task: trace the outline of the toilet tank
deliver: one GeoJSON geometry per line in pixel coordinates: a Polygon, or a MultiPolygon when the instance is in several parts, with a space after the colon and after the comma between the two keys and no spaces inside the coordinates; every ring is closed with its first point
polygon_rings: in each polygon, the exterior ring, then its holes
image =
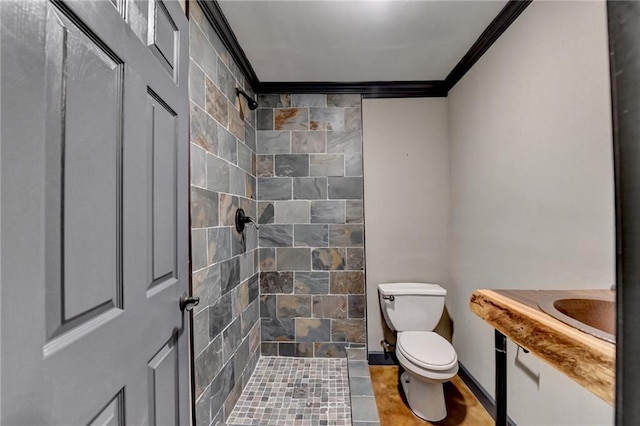
{"type": "Polygon", "coordinates": [[[379,300],[386,323],[392,330],[401,331],[433,331],[442,316],[445,300],[446,290],[437,284],[417,283],[387,283],[378,285],[379,300]]]}

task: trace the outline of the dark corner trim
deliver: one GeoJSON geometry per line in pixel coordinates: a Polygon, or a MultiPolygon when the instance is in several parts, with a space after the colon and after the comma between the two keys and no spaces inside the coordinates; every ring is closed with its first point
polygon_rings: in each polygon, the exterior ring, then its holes
{"type": "Polygon", "coordinates": [[[448,93],[455,85],[530,4],[533,0],[510,0],[444,80],[420,81],[377,81],[355,82],[260,82],[221,9],[217,0],[197,0],[206,17],[244,75],[252,89],[259,94],[281,93],[294,94],[326,93],[337,94],[360,94],[365,98],[399,98],[422,97],[446,97],[448,93]]]}
{"type": "MultiPolygon", "coordinates": [[[[469,372],[459,360],[458,362],[459,368],[458,375],[480,403],[495,421],[496,417],[496,407],[495,400],[473,376],[469,372]]],[[[511,418],[507,418],[507,426],[516,426],[515,422],[511,418]]]]}
{"type": "Polygon", "coordinates": [[[393,352],[388,353],[388,357],[387,355],[386,358],[384,352],[368,352],[368,361],[369,365],[399,365],[398,359],[393,352]]]}
{"type": "Polygon", "coordinates": [[[477,40],[449,74],[444,81],[445,86],[447,91],[451,90],[455,85],[473,66],[480,58],[507,29],[526,8],[531,4],[532,0],[510,0],[501,11],[498,15],[489,25],[477,40]]]}
{"type": "Polygon", "coordinates": [[[252,66],[237,39],[221,9],[217,0],[197,0],[205,16],[214,29],[216,33],[244,75],[252,89],[255,91],[259,83],[258,78],[252,66]]]}
{"type": "Polygon", "coordinates": [[[616,244],[616,298],[617,318],[615,426],[635,425],[640,415],[640,406],[636,403],[640,397],[640,375],[635,362],[640,356],[640,316],[636,314],[640,298],[640,287],[637,283],[640,272],[638,257],[640,245],[640,233],[636,225],[640,214],[639,189],[640,153],[637,142],[640,137],[640,125],[637,119],[640,108],[640,42],[636,33],[640,25],[640,3],[635,1],[608,1],[607,6],[613,131],[615,190],[616,244]]]}
{"type": "Polygon", "coordinates": [[[364,98],[394,98],[417,97],[446,97],[447,91],[444,85],[444,81],[369,81],[365,82],[260,82],[255,92],[264,94],[275,93],[307,94],[312,93],[357,94],[362,94],[364,98]]]}

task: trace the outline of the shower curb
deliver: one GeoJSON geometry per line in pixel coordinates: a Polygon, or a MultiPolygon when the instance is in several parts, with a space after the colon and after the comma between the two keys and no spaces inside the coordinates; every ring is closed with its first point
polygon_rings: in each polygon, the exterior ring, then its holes
{"type": "Polygon", "coordinates": [[[380,421],[376,403],[367,360],[366,359],[366,349],[362,348],[347,348],[348,355],[347,360],[351,405],[352,422],[353,426],[380,426],[380,421]]]}

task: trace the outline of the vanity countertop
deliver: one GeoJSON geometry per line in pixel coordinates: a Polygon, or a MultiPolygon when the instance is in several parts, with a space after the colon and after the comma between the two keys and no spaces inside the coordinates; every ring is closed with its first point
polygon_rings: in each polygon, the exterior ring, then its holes
{"type": "Polygon", "coordinates": [[[560,290],[556,291],[538,290],[496,290],[480,289],[473,293],[470,300],[470,309],[492,326],[517,344],[538,356],[613,406],[615,393],[615,345],[578,330],[548,315],[538,307],[538,302],[542,297],[550,295],[561,296],[610,297],[615,293],[609,290],[560,290]]]}

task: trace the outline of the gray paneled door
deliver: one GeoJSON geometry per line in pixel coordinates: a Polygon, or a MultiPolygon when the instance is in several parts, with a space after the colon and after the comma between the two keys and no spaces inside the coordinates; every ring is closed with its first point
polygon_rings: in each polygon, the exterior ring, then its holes
{"type": "Polygon", "coordinates": [[[14,0],[1,2],[1,227],[0,360],[1,364],[0,413],[1,425],[160,425],[189,424],[189,367],[187,315],[180,312],[179,299],[188,289],[188,23],[176,1],[111,0],[85,1],[14,0]]]}

